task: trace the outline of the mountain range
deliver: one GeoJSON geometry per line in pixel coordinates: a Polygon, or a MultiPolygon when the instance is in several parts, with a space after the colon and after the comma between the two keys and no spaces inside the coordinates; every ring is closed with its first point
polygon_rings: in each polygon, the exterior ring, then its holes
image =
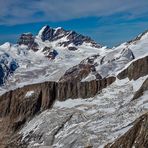
{"type": "Polygon", "coordinates": [[[146,31],[135,38],[111,49],[98,43],[89,37],[80,34],[74,31],[66,30],[60,27],[56,28],[52,28],[47,25],[42,28],[36,36],[31,33],[25,33],[21,34],[16,44],[13,44],[8,42],[0,46],[0,148],[43,148],[47,147],[60,148],[103,148],[147,148],[148,146],[148,47],[148,32],[146,31]]]}

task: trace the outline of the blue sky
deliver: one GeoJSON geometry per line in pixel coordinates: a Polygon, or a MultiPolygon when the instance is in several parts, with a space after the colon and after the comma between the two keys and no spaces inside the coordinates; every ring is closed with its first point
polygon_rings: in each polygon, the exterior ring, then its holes
{"type": "Polygon", "coordinates": [[[0,0],[0,42],[1,44],[7,41],[13,42],[15,43],[20,34],[24,32],[32,32],[33,34],[37,34],[40,28],[47,24],[53,27],[62,27],[69,30],[74,30],[78,32],[91,37],[99,43],[109,46],[109,47],[117,45],[123,42],[131,39],[140,33],[148,29],[148,0],[111,0],[113,1],[107,0],[24,0],[0,0]]]}

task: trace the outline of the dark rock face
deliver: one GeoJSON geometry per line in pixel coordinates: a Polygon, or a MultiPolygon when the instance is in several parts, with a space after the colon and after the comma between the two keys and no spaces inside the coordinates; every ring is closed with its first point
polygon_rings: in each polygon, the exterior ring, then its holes
{"type": "Polygon", "coordinates": [[[69,50],[74,51],[78,49],[75,47],[68,47],[69,50]]]}
{"type": "Polygon", "coordinates": [[[36,84],[25,86],[23,88],[19,88],[6,93],[1,96],[0,97],[0,117],[3,117],[8,116],[13,119],[19,116],[20,115],[26,117],[31,116],[40,111],[50,108],[55,100],[62,100],[60,101],[70,98],[76,98],[80,97],[85,98],[93,96],[99,91],[106,87],[115,81],[116,77],[110,77],[100,80],[95,80],[88,82],[79,82],[73,81],[73,83],[68,81],[62,82],[47,82],[36,84]],[[28,92],[32,93],[28,97],[28,92]]]}
{"type": "Polygon", "coordinates": [[[8,145],[4,142],[8,142],[9,140],[8,136],[9,137],[13,136],[18,129],[29,119],[33,117],[35,114],[39,113],[39,112],[51,107],[56,98],[56,83],[54,82],[47,82],[40,84],[36,84],[23,87],[24,88],[19,88],[17,89],[6,93],[0,97],[0,119],[2,119],[2,121],[0,123],[0,127],[3,126],[1,129],[0,134],[0,147],[2,146],[1,143],[4,145],[8,145]]]}
{"type": "Polygon", "coordinates": [[[148,74],[148,56],[146,56],[144,57],[139,59],[133,62],[124,70],[120,73],[119,73],[117,77],[120,79],[123,79],[127,77],[131,80],[131,79],[135,80],[139,78],[148,74]]]}
{"type": "Polygon", "coordinates": [[[144,82],[140,88],[134,95],[133,100],[134,100],[142,96],[144,92],[148,90],[148,77],[144,82]]]}
{"type": "Polygon", "coordinates": [[[43,51],[46,55],[47,54],[52,50],[50,47],[44,47],[43,51]]]}
{"type": "Polygon", "coordinates": [[[64,37],[67,37],[68,41],[61,42],[60,45],[61,46],[62,46],[66,47],[72,43],[75,46],[68,48],[71,50],[76,50],[76,49],[75,45],[76,46],[82,45],[85,41],[85,43],[91,43],[92,45],[93,46],[98,48],[102,47],[100,45],[95,42],[95,41],[90,38],[86,36],[84,36],[73,31],[69,31],[65,30],[62,28],[60,28],[54,29],[48,26],[45,26],[43,29],[41,34],[40,34],[42,41],[48,40],[51,41],[55,41],[64,37]]]}
{"type": "Polygon", "coordinates": [[[50,40],[51,41],[53,37],[54,31],[54,29],[53,29],[48,26],[46,26],[43,31],[41,37],[41,38],[43,41],[48,40],[50,40]]]}
{"type": "Polygon", "coordinates": [[[44,55],[48,58],[51,59],[55,59],[55,58],[58,54],[58,52],[54,49],[53,49],[50,47],[45,47],[43,50],[44,55]]]}
{"type": "Polygon", "coordinates": [[[119,148],[117,147],[126,148],[147,148],[148,146],[148,113],[145,114],[140,117],[134,122],[134,126],[127,132],[122,136],[114,142],[104,147],[107,148],[119,148]]]}
{"type": "Polygon", "coordinates": [[[100,48],[101,46],[97,44],[95,44],[97,43],[90,38],[91,37],[84,36],[75,32],[76,31],[69,32],[68,30],[68,34],[67,37],[68,41],[62,42],[61,45],[63,45],[65,47],[72,43],[76,46],[82,45],[84,42],[87,43],[91,43],[93,47],[100,48]]]}
{"type": "Polygon", "coordinates": [[[21,45],[23,44],[24,45],[28,46],[28,48],[34,50],[34,51],[38,51],[38,45],[34,40],[34,36],[30,33],[28,33],[24,34],[26,33],[22,34],[18,41],[18,44],[21,45]]]}
{"type": "Polygon", "coordinates": [[[32,34],[30,33],[28,33],[24,34],[26,33],[22,34],[20,38],[19,39],[18,43],[19,45],[23,44],[29,46],[31,46],[34,42],[34,38],[32,34]]]}
{"type": "Polygon", "coordinates": [[[0,97],[0,117],[10,116],[10,119],[14,120],[23,118],[23,119],[33,115],[40,111],[51,107],[52,103],[56,98],[55,87],[56,87],[56,83],[52,82],[47,83],[37,84],[26,86],[22,88],[17,89],[6,93],[0,97]],[[29,96],[27,96],[27,92],[30,92],[33,91],[33,94],[29,96]]]}

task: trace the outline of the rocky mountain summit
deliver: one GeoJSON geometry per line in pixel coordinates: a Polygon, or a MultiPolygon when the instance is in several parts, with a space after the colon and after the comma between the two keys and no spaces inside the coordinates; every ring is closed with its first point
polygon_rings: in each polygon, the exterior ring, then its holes
{"type": "Polygon", "coordinates": [[[2,73],[0,77],[3,80],[0,89],[0,148],[42,148],[46,147],[61,148],[103,148],[119,148],[117,147],[131,148],[135,147],[140,148],[148,148],[147,127],[148,99],[148,32],[142,34],[132,41],[124,43],[111,49],[101,46],[90,38],[79,34],[73,31],[67,31],[62,28],[53,28],[46,26],[39,31],[38,35],[34,36],[30,33],[26,33],[22,34],[17,44],[13,45],[8,43],[0,46],[1,63],[2,71],[6,72],[6,69],[10,72],[3,74],[7,76],[4,84],[2,73]]]}
{"type": "MultiPolygon", "coordinates": [[[[68,46],[71,44],[71,45],[73,45],[69,47],[72,47],[73,46],[74,49],[74,47],[82,45],[84,43],[89,43],[94,47],[98,48],[102,47],[89,37],[81,35],[74,31],[70,31],[64,30],[64,29],[60,27],[55,29],[52,28],[47,25],[48,26],[43,27],[40,31],[38,35],[42,40],[42,41],[46,41],[47,40],[52,42],[53,41],[61,40],[61,42],[57,43],[61,46],[67,47],[68,46]],[[65,37],[65,41],[64,39],[65,37]]],[[[69,48],[69,49],[73,49],[71,48],[69,48]]]]}
{"type": "MultiPolygon", "coordinates": [[[[44,26],[39,32],[37,36],[33,36],[33,34],[31,33],[23,33],[20,37],[18,41],[18,44],[21,45],[27,45],[29,49],[31,49],[35,51],[38,51],[40,48],[38,41],[36,38],[42,40],[39,42],[43,42],[43,43],[47,41],[50,42],[56,42],[56,46],[59,46],[68,48],[68,49],[73,51],[78,49],[77,46],[80,46],[85,43],[87,44],[91,44],[89,45],[96,48],[100,48],[102,46],[98,44],[93,40],[89,37],[85,36],[82,35],[77,33],[78,32],[65,30],[64,29],[60,27],[56,28],[55,29],[50,27],[47,25],[48,26],[44,26]]],[[[46,48],[47,51],[49,49],[47,48],[46,48]]],[[[45,47],[44,50],[45,51],[45,47]]]]}

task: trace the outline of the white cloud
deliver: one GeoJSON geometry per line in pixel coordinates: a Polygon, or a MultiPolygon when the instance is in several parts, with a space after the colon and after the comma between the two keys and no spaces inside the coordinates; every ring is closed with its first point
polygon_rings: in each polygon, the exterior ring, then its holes
{"type": "Polygon", "coordinates": [[[148,0],[94,0],[1,0],[0,3],[0,24],[8,24],[6,25],[18,24],[35,22],[48,21],[61,21],[78,18],[82,17],[95,16],[101,17],[102,16],[107,16],[122,12],[129,12],[130,14],[129,18],[126,19],[128,19],[133,18],[144,15],[148,12],[147,8],[148,4],[148,0]]]}

